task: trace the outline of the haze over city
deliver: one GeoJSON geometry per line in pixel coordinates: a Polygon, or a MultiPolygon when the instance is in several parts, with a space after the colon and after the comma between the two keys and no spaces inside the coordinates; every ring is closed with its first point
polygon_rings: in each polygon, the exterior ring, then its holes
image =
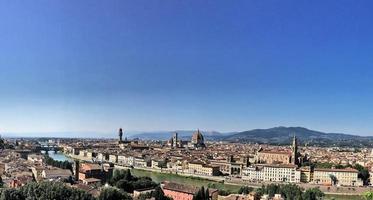
{"type": "Polygon", "coordinates": [[[372,1],[340,1],[240,1],[230,4],[219,1],[115,1],[109,3],[91,0],[70,2],[60,1],[12,1],[0,1],[0,133],[4,135],[47,136],[66,133],[82,132],[89,136],[103,137],[103,133],[114,134],[119,126],[128,131],[193,130],[197,129],[227,132],[282,126],[301,126],[326,132],[339,132],[361,135],[373,135],[373,80],[372,55],[373,50],[372,1]]]}

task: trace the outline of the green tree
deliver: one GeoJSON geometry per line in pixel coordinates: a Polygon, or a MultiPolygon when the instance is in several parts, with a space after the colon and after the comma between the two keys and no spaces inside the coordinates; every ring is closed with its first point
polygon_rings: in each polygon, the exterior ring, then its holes
{"type": "Polygon", "coordinates": [[[358,176],[358,178],[362,179],[362,180],[364,184],[364,185],[368,185],[369,181],[370,173],[369,175],[369,171],[366,168],[359,164],[356,164],[354,167],[355,169],[359,171],[358,176]]]}
{"type": "Polygon", "coordinates": [[[64,169],[68,169],[72,171],[73,169],[72,163],[71,163],[68,161],[59,161],[55,160],[52,158],[46,153],[44,156],[45,162],[48,166],[49,165],[60,168],[64,169]]]}
{"type": "Polygon", "coordinates": [[[262,185],[259,189],[258,187],[255,191],[257,195],[258,193],[258,196],[261,196],[267,193],[266,190],[266,186],[262,185]]]}
{"type": "Polygon", "coordinates": [[[243,186],[239,189],[238,193],[241,194],[246,194],[244,195],[248,194],[254,190],[252,187],[244,186],[243,186]]]}
{"type": "Polygon", "coordinates": [[[111,184],[113,184],[123,179],[128,181],[132,181],[134,178],[131,173],[130,170],[131,169],[124,170],[120,170],[116,169],[118,170],[114,170],[111,180],[110,179],[111,184]]]}
{"type": "Polygon", "coordinates": [[[159,185],[158,188],[157,186],[152,194],[152,197],[156,198],[154,199],[157,200],[170,200],[172,199],[166,196],[165,195],[161,187],[159,185]]]}
{"type": "Polygon", "coordinates": [[[363,194],[364,199],[367,200],[373,200],[373,192],[369,191],[365,192],[363,194]]]}
{"type": "Polygon", "coordinates": [[[336,176],[332,174],[329,174],[329,176],[333,185],[336,185],[338,181],[336,176]]]}
{"type": "Polygon", "coordinates": [[[294,184],[284,184],[286,185],[281,185],[278,190],[279,193],[287,200],[297,200],[302,199],[302,191],[303,189],[298,186],[294,184]]]}
{"type": "Polygon", "coordinates": [[[193,197],[193,200],[209,200],[208,188],[206,191],[203,185],[196,193],[193,197]]]}
{"type": "Polygon", "coordinates": [[[307,189],[304,193],[303,196],[303,200],[319,200],[324,199],[322,198],[326,195],[318,188],[309,188],[311,189],[307,189]]]}
{"type": "Polygon", "coordinates": [[[64,184],[57,182],[44,182],[37,184],[39,183],[32,182],[34,183],[29,183],[24,186],[20,188],[20,191],[24,197],[27,197],[27,199],[32,199],[55,200],[94,200],[94,197],[86,192],[82,190],[77,189],[65,186],[64,184]]]}
{"type": "Polygon", "coordinates": [[[262,185],[262,187],[255,190],[258,196],[262,196],[264,194],[268,194],[270,198],[271,197],[272,197],[276,194],[280,194],[287,200],[302,200],[303,188],[300,187],[294,184],[271,184],[267,185],[262,185]]]}
{"type": "Polygon", "coordinates": [[[132,200],[132,197],[130,196],[126,193],[116,188],[112,187],[107,187],[109,188],[104,188],[101,192],[98,198],[98,200],[132,200]]]}
{"type": "Polygon", "coordinates": [[[273,197],[275,194],[280,193],[279,186],[280,185],[274,184],[270,184],[265,187],[266,188],[265,193],[269,195],[271,197],[273,197]]]}
{"type": "Polygon", "coordinates": [[[151,188],[155,188],[158,184],[152,181],[152,179],[148,177],[138,177],[132,176],[130,171],[129,169],[127,170],[115,170],[112,177],[109,182],[112,186],[114,186],[126,192],[131,193],[135,190],[140,189],[151,188]]]}
{"type": "Polygon", "coordinates": [[[113,185],[116,187],[120,189],[121,189],[126,192],[131,193],[133,192],[134,188],[131,182],[124,179],[122,179],[118,181],[113,185]]]}
{"type": "Polygon", "coordinates": [[[25,200],[25,198],[19,190],[13,189],[0,189],[0,200],[25,200]]]}

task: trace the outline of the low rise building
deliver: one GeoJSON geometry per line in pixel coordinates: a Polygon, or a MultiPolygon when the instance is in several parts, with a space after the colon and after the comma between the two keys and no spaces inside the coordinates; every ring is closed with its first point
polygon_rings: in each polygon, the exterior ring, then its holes
{"type": "MultiPolygon", "coordinates": [[[[178,183],[165,182],[161,185],[165,195],[173,199],[178,200],[193,200],[193,196],[198,192],[200,188],[195,187],[187,185],[178,184],[178,183]]],[[[209,199],[213,200],[217,200],[218,198],[218,190],[214,189],[209,189],[209,199]]]]}
{"type": "Polygon", "coordinates": [[[113,167],[109,164],[104,164],[98,165],[100,164],[86,163],[81,163],[79,167],[79,180],[80,180],[84,181],[85,179],[94,178],[99,179],[104,182],[110,177],[112,176],[113,171],[113,167]]]}
{"type": "Polygon", "coordinates": [[[299,170],[297,170],[297,166],[293,165],[277,165],[271,164],[273,165],[258,165],[245,168],[243,171],[242,179],[252,181],[257,181],[280,182],[299,183],[301,178],[301,174],[299,170]]]}
{"type": "Polygon", "coordinates": [[[358,170],[350,168],[342,169],[329,169],[315,168],[313,174],[313,183],[317,184],[328,185],[334,185],[334,184],[342,186],[360,186],[364,185],[362,180],[358,178],[358,170]]]}
{"type": "Polygon", "coordinates": [[[129,155],[118,155],[118,162],[116,162],[120,165],[125,166],[133,166],[134,164],[134,157],[129,155]]]}
{"type": "Polygon", "coordinates": [[[31,154],[27,156],[27,160],[33,163],[35,163],[42,164],[44,160],[44,155],[38,154],[31,154]]]}
{"type": "Polygon", "coordinates": [[[112,155],[109,155],[109,162],[113,163],[117,163],[118,161],[118,156],[114,154],[110,154],[112,155]]]}
{"type": "Polygon", "coordinates": [[[42,171],[42,178],[49,180],[65,180],[70,178],[71,176],[72,178],[72,172],[70,170],[66,169],[46,169],[42,171]]]}
{"type": "Polygon", "coordinates": [[[134,160],[133,166],[136,167],[145,168],[148,166],[148,162],[144,159],[146,158],[139,157],[135,157],[134,160]]]}
{"type": "Polygon", "coordinates": [[[220,166],[216,166],[205,164],[201,162],[196,161],[194,162],[189,162],[188,165],[188,172],[191,174],[201,175],[208,176],[216,176],[220,174],[219,167],[220,166]]]}

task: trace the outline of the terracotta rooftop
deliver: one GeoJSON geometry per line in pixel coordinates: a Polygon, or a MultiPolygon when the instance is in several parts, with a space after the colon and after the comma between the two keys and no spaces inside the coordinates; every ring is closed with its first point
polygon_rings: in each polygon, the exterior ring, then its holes
{"type": "Polygon", "coordinates": [[[317,168],[313,170],[315,171],[319,171],[334,172],[349,172],[358,173],[358,170],[352,168],[340,169],[335,169],[321,168],[317,168]]]}
{"type": "Polygon", "coordinates": [[[287,155],[292,153],[288,151],[281,151],[267,150],[261,150],[263,151],[259,151],[259,153],[263,153],[278,154],[287,154],[287,155]]]}
{"type": "MultiPolygon", "coordinates": [[[[163,182],[163,189],[165,189],[180,192],[194,195],[195,193],[199,191],[200,188],[187,185],[184,185],[172,182],[163,182]]],[[[209,188],[209,191],[210,195],[218,190],[209,188]]]]}

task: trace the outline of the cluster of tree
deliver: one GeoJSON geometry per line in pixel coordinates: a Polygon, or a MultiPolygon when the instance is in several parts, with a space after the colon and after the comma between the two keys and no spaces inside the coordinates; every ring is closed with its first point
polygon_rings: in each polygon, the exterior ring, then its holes
{"type": "Polygon", "coordinates": [[[370,174],[368,170],[366,168],[359,164],[355,164],[354,168],[359,171],[358,178],[362,179],[364,184],[364,185],[368,185],[369,183],[370,174]]]}
{"type": "Polygon", "coordinates": [[[250,192],[254,191],[254,188],[246,186],[242,186],[239,190],[238,193],[241,194],[245,194],[245,195],[250,193],[250,192]]]}
{"type": "Polygon", "coordinates": [[[218,194],[222,196],[227,196],[233,193],[229,190],[225,190],[221,187],[215,183],[208,183],[208,188],[218,189],[218,194]]]}
{"type": "Polygon", "coordinates": [[[366,191],[368,192],[364,192],[363,195],[362,195],[365,200],[373,200],[373,192],[371,191],[366,191]]]}
{"type": "Polygon", "coordinates": [[[132,175],[129,169],[127,170],[115,170],[112,177],[110,181],[109,180],[110,185],[114,186],[128,193],[132,193],[134,190],[141,189],[150,188],[154,188],[159,185],[158,184],[152,181],[152,179],[148,177],[138,177],[132,176],[132,175]]]}
{"type": "Polygon", "coordinates": [[[100,193],[98,200],[132,200],[132,197],[130,196],[125,192],[117,188],[113,187],[105,187],[100,193]]]}
{"type": "Polygon", "coordinates": [[[86,192],[81,190],[68,187],[61,183],[55,182],[45,182],[39,183],[33,182],[25,185],[18,189],[13,189],[9,188],[5,189],[0,189],[0,200],[24,200],[33,199],[54,200],[95,200],[95,198],[91,195],[86,192]]]}
{"type": "Polygon", "coordinates": [[[205,186],[202,186],[193,197],[193,200],[209,200],[210,198],[209,191],[208,187],[206,190],[204,187],[205,186]]]}
{"type": "Polygon", "coordinates": [[[305,192],[303,188],[302,188],[294,184],[271,184],[264,186],[264,185],[256,190],[257,195],[260,196],[267,194],[271,197],[272,197],[276,194],[280,194],[287,200],[318,200],[323,198],[324,197],[324,193],[317,188],[315,188],[307,189],[305,192]]]}
{"type": "Polygon", "coordinates": [[[156,200],[172,200],[172,199],[166,196],[165,195],[163,191],[159,185],[158,188],[157,186],[153,192],[152,192],[140,195],[138,199],[140,200],[144,200],[148,199],[153,198],[156,200]]]}
{"type": "Polygon", "coordinates": [[[73,169],[73,164],[68,161],[59,161],[55,160],[52,158],[46,153],[44,157],[45,157],[45,162],[48,166],[49,165],[60,168],[64,169],[68,169],[72,171],[73,169]]]}

